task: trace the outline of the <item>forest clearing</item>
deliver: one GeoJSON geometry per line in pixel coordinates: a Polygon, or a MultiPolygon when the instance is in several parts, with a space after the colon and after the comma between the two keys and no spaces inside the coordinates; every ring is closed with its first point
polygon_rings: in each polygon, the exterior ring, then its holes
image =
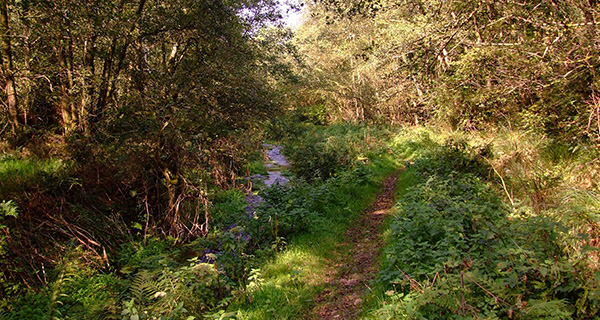
{"type": "Polygon", "coordinates": [[[0,0],[0,107],[0,319],[118,319],[122,320],[265,319],[594,319],[600,318],[600,14],[597,0],[403,0],[102,0],[76,1],[0,0]],[[290,27],[285,24],[288,15],[303,16],[290,27]]]}

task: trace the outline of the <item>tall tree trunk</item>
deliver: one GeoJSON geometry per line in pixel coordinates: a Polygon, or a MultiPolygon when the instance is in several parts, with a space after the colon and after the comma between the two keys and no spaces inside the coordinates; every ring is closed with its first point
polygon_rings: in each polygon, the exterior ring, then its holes
{"type": "Polygon", "coordinates": [[[7,0],[0,0],[0,25],[1,49],[2,62],[4,77],[5,79],[4,90],[7,96],[7,105],[10,125],[13,134],[20,130],[19,116],[13,65],[11,43],[9,33],[8,8],[7,0]]]}
{"type": "MultiPolygon", "coordinates": [[[[139,0],[138,6],[136,12],[136,17],[130,26],[129,33],[125,37],[125,41],[120,47],[118,44],[118,36],[113,36],[109,53],[105,59],[102,74],[98,100],[91,115],[93,118],[94,122],[98,122],[105,110],[109,100],[115,88],[115,83],[121,71],[124,67],[125,60],[129,46],[131,45],[134,40],[133,33],[138,26],[139,20],[146,4],[147,0],[139,0]]],[[[121,0],[118,6],[119,13],[123,11],[125,2],[121,0]]]]}
{"type": "Polygon", "coordinates": [[[60,46],[58,49],[58,62],[61,68],[60,77],[60,89],[59,106],[62,119],[64,132],[67,134],[75,131],[78,125],[78,116],[72,95],[73,82],[71,53],[70,46],[70,40],[64,39],[60,42],[60,46]]]}
{"type": "Polygon", "coordinates": [[[23,64],[22,77],[19,78],[20,90],[19,109],[21,113],[23,127],[28,127],[28,116],[32,90],[32,73],[30,63],[32,61],[31,46],[29,39],[30,35],[29,32],[25,32],[23,39],[23,64]]]}
{"type": "Polygon", "coordinates": [[[95,92],[92,79],[95,73],[95,61],[94,50],[95,52],[96,35],[90,39],[84,42],[83,55],[83,73],[80,77],[79,82],[81,86],[81,96],[78,110],[79,118],[79,123],[80,129],[84,132],[88,132],[89,127],[88,125],[90,110],[92,103],[92,98],[95,92]]]}

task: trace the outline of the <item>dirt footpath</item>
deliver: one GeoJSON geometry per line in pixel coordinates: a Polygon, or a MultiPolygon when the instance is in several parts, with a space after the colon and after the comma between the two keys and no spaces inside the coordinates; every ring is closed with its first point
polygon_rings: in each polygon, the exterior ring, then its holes
{"type": "Polygon", "coordinates": [[[386,178],[383,184],[383,189],[376,199],[364,212],[355,225],[348,230],[348,241],[340,244],[339,251],[345,251],[350,247],[349,253],[334,252],[329,260],[330,268],[323,280],[326,284],[326,289],[316,297],[314,308],[305,316],[305,320],[336,319],[356,319],[362,307],[362,298],[369,286],[369,281],[373,279],[378,271],[378,258],[382,244],[381,238],[379,233],[385,217],[394,204],[394,193],[399,174],[398,172],[386,178]]]}

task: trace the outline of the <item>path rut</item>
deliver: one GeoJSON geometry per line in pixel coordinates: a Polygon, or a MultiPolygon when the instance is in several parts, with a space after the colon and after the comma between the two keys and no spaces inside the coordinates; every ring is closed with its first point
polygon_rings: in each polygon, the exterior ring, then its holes
{"type": "Polygon", "coordinates": [[[373,279],[378,271],[378,258],[382,244],[382,240],[379,233],[385,217],[394,204],[394,193],[399,174],[397,171],[384,181],[382,190],[375,201],[365,210],[355,225],[348,230],[348,240],[340,244],[338,252],[332,253],[332,257],[327,260],[331,267],[323,279],[325,283],[325,290],[316,297],[314,307],[304,318],[305,320],[330,319],[357,319],[362,306],[362,298],[369,286],[369,282],[373,279]],[[342,253],[346,247],[351,247],[348,254],[342,253]]]}

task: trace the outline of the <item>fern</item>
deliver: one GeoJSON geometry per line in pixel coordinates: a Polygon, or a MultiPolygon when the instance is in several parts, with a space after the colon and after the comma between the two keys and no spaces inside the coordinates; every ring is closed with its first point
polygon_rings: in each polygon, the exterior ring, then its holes
{"type": "Polygon", "coordinates": [[[158,317],[162,319],[175,319],[179,314],[188,312],[184,307],[184,301],[192,299],[185,299],[192,295],[188,287],[184,285],[181,279],[185,279],[188,268],[181,268],[174,271],[168,268],[164,268],[159,270],[143,270],[139,272],[132,282],[130,288],[130,301],[124,304],[124,309],[122,313],[127,320],[136,315],[139,315],[140,319],[158,317]]]}
{"type": "Polygon", "coordinates": [[[157,276],[156,272],[151,271],[147,270],[141,270],[134,279],[131,284],[130,290],[131,296],[138,304],[143,304],[153,296],[158,290],[159,284],[157,280],[156,281],[157,276]]]}
{"type": "Polygon", "coordinates": [[[549,300],[551,301],[536,300],[532,299],[528,301],[528,305],[523,314],[525,319],[541,319],[554,320],[571,319],[572,315],[572,312],[568,311],[568,304],[563,300],[549,300]]]}
{"type": "Polygon", "coordinates": [[[63,304],[62,298],[68,297],[68,295],[62,292],[63,287],[67,282],[71,281],[74,274],[70,267],[70,254],[63,259],[57,268],[58,272],[58,277],[51,286],[50,299],[50,304],[48,312],[49,316],[47,317],[52,320],[59,319],[62,314],[60,308],[63,304]]]}

